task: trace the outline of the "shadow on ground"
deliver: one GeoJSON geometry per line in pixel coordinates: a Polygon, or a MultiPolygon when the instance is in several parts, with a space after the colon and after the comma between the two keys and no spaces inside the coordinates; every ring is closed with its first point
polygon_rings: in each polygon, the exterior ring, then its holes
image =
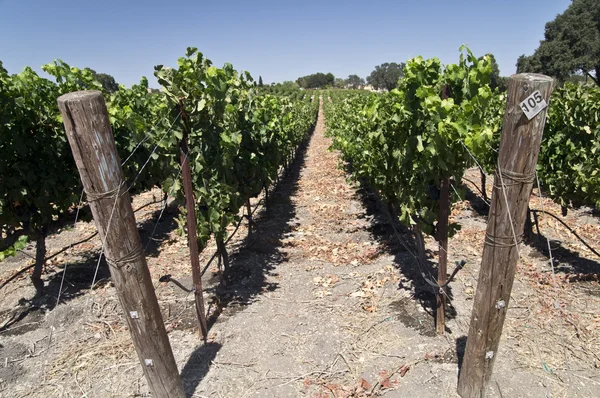
{"type": "Polygon", "coordinates": [[[489,212],[490,207],[487,201],[481,196],[480,189],[477,193],[471,189],[473,184],[469,179],[470,184],[466,184],[462,183],[458,188],[464,192],[465,192],[465,200],[469,201],[471,207],[478,215],[487,219],[489,212]]]}
{"type": "Polygon", "coordinates": [[[193,352],[181,372],[181,376],[184,386],[185,393],[189,397],[193,396],[197,387],[208,373],[212,362],[215,358],[222,345],[212,342],[201,345],[193,352]]]}
{"type": "MultiPolygon", "coordinates": [[[[82,260],[64,265],[62,270],[53,274],[46,279],[43,295],[31,297],[22,297],[16,307],[0,315],[3,323],[0,332],[5,335],[20,334],[36,329],[43,320],[45,313],[52,310],[57,304],[57,300],[62,282],[62,292],[60,296],[60,302],[67,302],[87,292],[90,288],[96,269],[98,253],[94,250],[79,254],[82,260]],[[67,273],[63,282],[63,275],[66,271],[67,273]]],[[[98,268],[96,276],[96,287],[104,285],[109,279],[109,272],[104,259],[98,268]]],[[[26,281],[19,281],[14,283],[30,283],[28,277],[26,281]]]]}
{"type": "MultiPolygon", "coordinates": [[[[568,248],[559,240],[550,239],[550,247],[554,265],[555,271],[570,274],[596,274],[600,273],[600,261],[582,257],[579,253],[568,248]]],[[[533,230],[529,238],[525,242],[532,247],[542,255],[550,260],[550,253],[548,249],[548,245],[547,236],[541,233],[534,223],[533,230]]]]}
{"type": "Polygon", "coordinates": [[[209,305],[217,309],[208,317],[208,328],[212,327],[222,315],[232,315],[249,305],[262,293],[273,291],[278,288],[278,284],[266,281],[269,275],[276,275],[273,271],[276,266],[287,261],[286,254],[281,250],[282,240],[286,234],[292,231],[291,221],[295,218],[296,214],[295,206],[292,201],[299,187],[298,183],[301,171],[305,165],[305,158],[309,137],[298,149],[294,161],[283,174],[279,181],[269,193],[267,206],[262,208],[253,218],[256,228],[252,234],[245,237],[236,250],[230,257],[230,273],[226,285],[218,284],[208,289],[214,291],[216,301],[209,305]]]}
{"type": "MultiPolygon", "coordinates": [[[[564,245],[562,241],[549,238],[552,257],[554,261],[555,271],[567,274],[581,274],[592,275],[600,273],[600,260],[583,257],[577,252],[570,249],[564,245]]],[[[554,217],[558,220],[561,219],[559,215],[547,215],[542,213],[541,210],[531,210],[530,222],[526,224],[524,234],[524,242],[538,252],[540,256],[550,259],[550,252],[548,248],[547,236],[542,233],[537,222],[537,217],[554,217]]],[[[470,203],[471,206],[480,216],[487,217],[489,211],[489,207],[478,193],[474,192],[468,185],[461,186],[466,192],[466,198],[470,203]]],[[[564,226],[568,229],[572,228],[565,224],[564,226]]],[[[577,238],[573,233],[573,240],[577,238]]],[[[595,215],[592,211],[591,215],[595,215]]]]}
{"type": "MultiPolygon", "coordinates": [[[[60,302],[65,303],[88,292],[91,288],[92,283],[95,279],[95,288],[101,287],[110,281],[110,273],[104,256],[98,264],[99,250],[88,250],[77,254],[78,260],[73,262],[69,262],[70,256],[64,255],[66,262],[59,264],[54,272],[49,273],[50,264],[49,260],[68,250],[68,246],[53,253],[47,257],[46,272],[45,271],[43,294],[39,296],[21,298],[17,307],[0,314],[1,323],[0,332],[5,335],[14,334],[21,334],[39,327],[45,313],[55,309],[60,290],[60,302]]],[[[138,224],[142,242],[147,249],[146,253],[149,257],[158,255],[160,248],[160,242],[165,239],[177,226],[175,219],[177,215],[177,204],[173,200],[167,207],[161,216],[161,209],[154,211],[151,217],[138,224]]],[[[24,282],[21,275],[27,275],[28,267],[26,267],[1,284],[0,289],[12,283],[31,283],[28,278],[24,282]]],[[[73,243],[72,248],[91,240],[97,235],[95,234],[73,243]]],[[[135,210],[139,210],[155,202],[151,202],[135,210]]],[[[56,226],[53,231],[58,230],[56,226]]]]}
{"type": "MultiPolygon", "coordinates": [[[[282,240],[292,229],[291,221],[297,216],[292,199],[299,188],[298,183],[301,171],[305,165],[305,158],[309,137],[298,149],[294,161],[269,193],[269,202],[252,218],[257,227],[252,234],[244,238],[229,258],[230,272],[226,284],[220,284],[217,277],[210,278],[212,286],[204,290],[214,293],[215,300],[208,306],[216,309],[207,320],[209,330],[216,323],[242,310],[253,303],[260,294],[276,290],[278,285],[267,280],[268,275],[276,275],[274,271],[275,267],[287,261],[285,253],[281,251],[282,240]]],[[[215,343],[207,343],[195,350],[184,367],[181,374],[187,395],[191,395],[209,371],[210,365],[222,345],[215,343]]]]}
{"type": "MultiPolygon", "coordinates": [[[[380,197],[364,184],[356,192],[366,211],[366,216],[370,221],[369,233],[386,251],[394,256],[394,264],[408,281],[401,281],[398,287],[410,291],[414,286],[414,297],[430,317],[430,323],[423,325],[420,321],[418,327],[411,322],[405,322],[406,326],[414,327],[422,334],[431,336],[435,335],[436,289],[427,282],[423,274],[431,281],[435,281],[437,277],[437,262],[433,260],[435,256],[431,251],[427,251],[427,263],[420,265],[413,255],[417,253],[415,237],[413,233],[396,218],[390,215],[380,197]],[[397,237],[395,231],[399,232],[397,237]]],[[[448,297],[446,311],[446,319],[452,319],[456,317],[456,309],[450,304],[453,297],[451,283],[446,290],[448,297]]],[[[449,271],[452,271],[452,265],[449,264],[449,271]]],[[[412,312],[403,310],[399,316],[404,312],[412,312]]],[[[451,331],[446,325],[447,332],[451,331]]]]}

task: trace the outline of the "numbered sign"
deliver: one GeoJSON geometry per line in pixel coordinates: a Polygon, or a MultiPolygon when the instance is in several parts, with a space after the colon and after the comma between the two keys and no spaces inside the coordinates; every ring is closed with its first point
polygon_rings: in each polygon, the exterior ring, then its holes
{"type": "Polygon", "coordinates": [[[520,103],[520,105],[523,111],[529,120],[533,119],[536,115],[540,113],[543,109],[547,107],[547,104],[538,90],[537,90],[520,103]]]}

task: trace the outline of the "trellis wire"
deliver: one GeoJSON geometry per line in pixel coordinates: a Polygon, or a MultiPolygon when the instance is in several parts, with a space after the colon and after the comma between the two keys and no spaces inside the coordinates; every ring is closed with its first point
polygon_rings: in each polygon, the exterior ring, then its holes
{"type": "MultiPolygon", "coordinates": [[[[147,165],[150,161],[153,155],[162,141],[166,136],[170,132],[181,115],[181,111],[175,118],[169,129],[162,135],[160,139],[154,147],[147,160],[139,170],[133,181],[123,193],[119,192],[115,199],[109,220],[107,226],[105,237],[109,234],[116,204],[119,199],[120,195],[129,192],[147,165]]],[[[102,242],[102,247],[95,269],[94,275],[90,289],[92,291],[95,285],[98,272],[104,251],[106,240],[105,238],[102,242]]]]}
{"type": "MultiPolygon", "coordinates": [[[[168,130],[163,134],[151,153],[148,159],[144,164],[134,179],[133,183],[129,187],[126,192],[130,190],[158,147],[159,144],[173,127],[181,114],[180,112],[176,117],[168,130]]],[[[127,158],[121,163],[121,168],[125,165],[144,142],[146,142],[151,135],[151,133],[159,123],[165,120],[166,116],[156,123],[155,123],[151,129],[139,143],[134,148],[127,158]]],[[[58,306],[62,292],[68,264],[65,264],[57,297],[56,305],[58,306]]],[[[75,228],[83,201],[83,196],[86,191],[82,188],[73,226],[75,228]]],[[[104,250],[104,242],[102,242],[102,247],[96,267],[91,287],[93,289],[104,250]]],[[[74,237],[71,237],[69,248],[69,252],[72,248],[74,237]]],[[[107,234],[110,227],[110,221],[112,218],[112,211],[107,229],[107,234]]],[[[115,204],[112,208],[114,213],[114,207],[118,199],[118,195],[115,199],[115,204]]]]}

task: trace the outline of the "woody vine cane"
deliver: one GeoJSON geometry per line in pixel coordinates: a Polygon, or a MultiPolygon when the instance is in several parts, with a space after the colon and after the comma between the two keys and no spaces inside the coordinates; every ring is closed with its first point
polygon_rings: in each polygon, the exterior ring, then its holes
{"type": "Polygon", "coordinates": [[[189,151],[188,144],[189,129],[190,130],[188,117],[183,105],[180,100],[179,107],[184,125],[183,137],[180,142],[180,160],[183,179],[183,184],[185,199],[188,242],[192,272],[193,286],[196,313],[200,328],[201,336],[206,342],[208,331],[203,298],[203,290],[202,286],[198,244],[194,194],[192,183],[191,170],[188,155],[189,151]]]}

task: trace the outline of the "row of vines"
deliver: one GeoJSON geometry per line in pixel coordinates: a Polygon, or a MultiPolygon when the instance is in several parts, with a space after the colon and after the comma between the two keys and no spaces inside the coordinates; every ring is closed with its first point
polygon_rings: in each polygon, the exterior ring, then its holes
{"type": "MultiPolygon", "coordinates": [[[[183,195],[180,167],[181,141],[185,134],[189,144],[185,155],[190,161],[196,209],[198,243],[202,249],[211,236],[221,240],[228,225],[238,220],[239,209],[249,198],[254,197],[275,180],[280,166],[287,162],[315,124],[319,105],[308,96],[298,96],[294,99],[260,93],[248,72],[239,73],[228,63],[219,69],[194,48],[188,48],[185,56],[179,59],[176,68],[157,66],[154,72],[163,90],[149,90],[147,78],[128,89],[122,86],[114,93],[103,92],[130,193],[142,192],[158,185],[168,195],[181,199],[183,195]]],[[[34,236],[37,241],[37,256],[33,279],[40,279],[45,252],[44,240],[51,224],[71,213],[80,203],[82,188],[66,137],[56,100],[62,94],[79,90],[102,90],[101,84],[95,80],[90,70],[73,68],[60,60],[42,67],[44,71],[55,78],[55,82],[41,77],[30,68],[12,76],[0,65],[0,226],[5,249],[23,234],[34,236]]],[[[181,221],[186,216],[182,208],[181,221]]]]}
{"type": "MultiPolygon", "coordinates": [[[[409,60],[396,89],[384,94],[350,94],[330,92],[331,100],[324,105],[328,134],[333,137],[333,146],[351,166],[352,177],[367,183],[389,203],[402,222],[435,237],[440,212],[440,182],[446,178],[452,183],[450,201],[459,200],[463,195],[459,185],[464,173],[469,167],[478,166],[488,174],[495,170],[506,102],[506,95],[490,89],[491,62],[487,57],[476,58],[467,48],[461,48],[459,63],[443,66],[437,58],[426,60],[420,57],[409,60]]],[[[554,91],[550,103],[537,170],[544,192],[564,207],[585,205],[593,207],[600,207],[600,159],[597,155],[600,145],[600,88],[568,83],[554,91]]],[[[450,225],[450,234],[461,226],[450,225]]]]}

